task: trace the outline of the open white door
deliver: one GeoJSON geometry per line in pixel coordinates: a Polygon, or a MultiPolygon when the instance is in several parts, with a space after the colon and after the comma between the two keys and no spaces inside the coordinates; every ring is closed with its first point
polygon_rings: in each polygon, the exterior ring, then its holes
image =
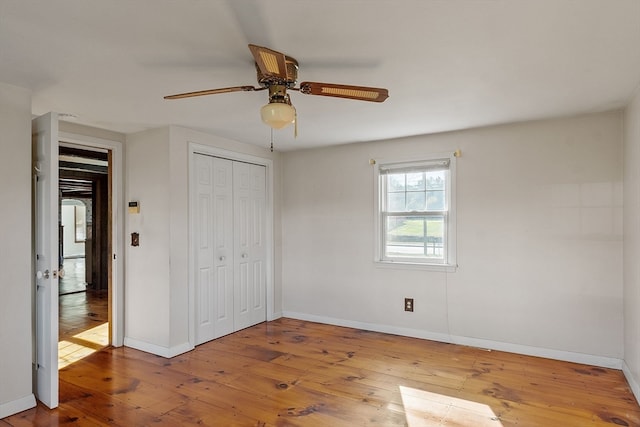
{"type": "Polygon", "coordinates": [[[58,239],[58,117],[56,113],[49,113],[32,121],[32,135],[35,183],[35,228],[36,314],[35,318],[36,346],[36,397],[50,409],[58,406],[58,277],[59,260],[58,239]]]}

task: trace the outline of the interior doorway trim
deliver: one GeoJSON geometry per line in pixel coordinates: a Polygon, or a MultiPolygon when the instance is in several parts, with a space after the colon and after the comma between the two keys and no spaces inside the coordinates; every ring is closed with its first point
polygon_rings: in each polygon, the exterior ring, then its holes
{"type": "MultiPolygon", "coordinates": [[[[192,214],[196,208],[195,179],[196,181],[195,155],[200,154],[259,165],[266,167],[266,238],[267,242],[266,249],[266,320],[271,321],[279,317],[274,310],[274,230],[273,226],[274,212],[273,181],[274,183],[273,161],[270,159],[211,146],[189,142],[188,154],[189,192],[189,235],[194,237],[196,228],[192,218],[192,214]]],[[[188,283],[189,305],[189,342],[193,349],[196,343],[195,330],[196,323],[195,296],[195,255],[193,245],[194,239],[190,239],[188,258],[188,266],[189,272],[188,283]]]]}
{"type": "Polygon", "coordinates": [[[112,284],[111,288],[112,300],[111,327],[112,331],[111,342],[114,347],[122,346],[124,342],[124,271],[123,267],[124,253],[124,203],[122,202],[124,193],[123,188],[123,147],[122,142],[66,132],[59,132],[59,141],[61,145],[91,150],[91,149],[110,150],[112,154],[112,219],[111,237],[113,244],[111,258],[112,266],[112,284]]]}

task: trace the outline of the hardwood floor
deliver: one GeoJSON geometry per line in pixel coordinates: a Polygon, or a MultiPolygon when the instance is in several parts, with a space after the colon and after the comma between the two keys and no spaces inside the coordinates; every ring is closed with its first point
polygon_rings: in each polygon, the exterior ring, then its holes
{"type": "Polygon", "coordinates": [[[65,425],[92,426],[333,426],[616,426],[640,426],[640,409],[620,371],[513,354],[472,348],[288,319],[281,319],[252,327],[197,347],[194,351],[169,359],[126,348],[106,348],[60,370],[60,407],[52,412],[41,406],[0,421],[0,426],[42,426],[65,425]]]}
{"type": "Polygon", "coordinates": [[[97,291],[87,287],[85,280],[85,258],[65,258],[64,263],[65,276],[59,281],[59,330],[58,363],[59,367],[63,368],[109,345],[108,304],[108,291],[97,291]]]}
{"type": "Polygon", "coordinates": [[[109,345],[108,304],[108,292],[88,290],[83,292],[76,292],[59,296],[59,328],[58,361],[59,368],[62,368],[99,350],[109,345]]]}

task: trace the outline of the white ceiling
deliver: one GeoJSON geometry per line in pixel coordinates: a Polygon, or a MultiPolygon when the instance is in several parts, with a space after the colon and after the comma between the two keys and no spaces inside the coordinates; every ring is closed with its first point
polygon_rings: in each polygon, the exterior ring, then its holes
{"type": "Polygon", "coordinates": [[[52,111],[77,115],[76,122],[126,133],[171,124],[204,130],[227,138],[268,147],[270,129],[259,120],[259,108],[268,101],[266,92],[241,92],[167,101],[162,96],[175,93],[231,86],[257,84],[248,43],[266,46],[298,59],[300,65],[299,80],[386,87],[391,96],[382,104],[290,93],[298,112],[299,136],[294,140],[292,128],[274,132],[276,150],[285,150],[432,133],[495,124],[607,110],[624,106],[640,84],[640,0],[151,0],[0,0],[0,81],[32,89],[34,115],[52,111]]]}

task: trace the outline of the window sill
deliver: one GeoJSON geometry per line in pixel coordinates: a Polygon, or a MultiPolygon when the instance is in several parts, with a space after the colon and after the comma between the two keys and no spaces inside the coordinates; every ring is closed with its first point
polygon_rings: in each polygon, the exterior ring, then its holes
{"type": "Polygon", "coordinates": [[[413,263],[402,261],[385,261],[377,260],[374,262],[377,268],[384,268],[414,270],[421,270],[439,272],[444,272],[451,273],[456,272],[457,268],[457,264],[435,264],[417,263],[413,263]]]}

